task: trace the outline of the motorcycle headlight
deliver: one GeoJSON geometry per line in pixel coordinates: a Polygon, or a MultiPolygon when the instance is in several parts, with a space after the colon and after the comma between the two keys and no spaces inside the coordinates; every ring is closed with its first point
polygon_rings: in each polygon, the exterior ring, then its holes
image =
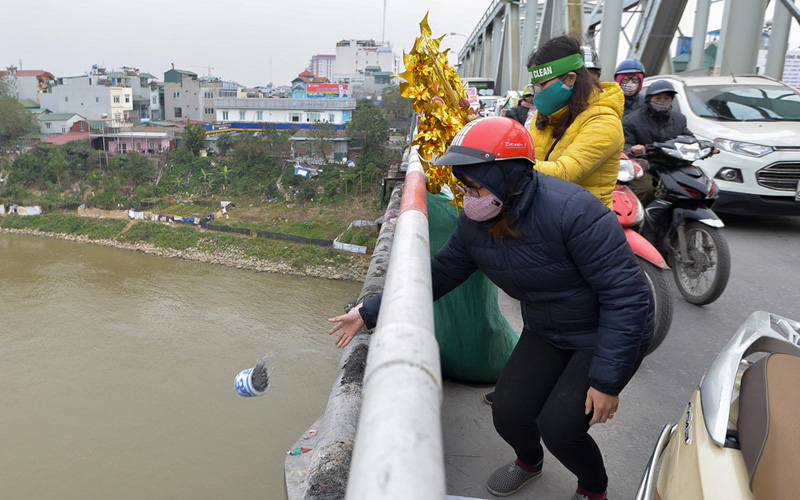
{"type": "Polygon", "coordinates": [[[773,147],[727,139],[721,138],[714,139],[715,146],[720,150],[746,156],[757,157],[761,157],[775,150],[773,147]]]}
{"type": "Polygon", "coordinates": [[[636,174],[634,166],[632,161],[628,159],[620,159],[620,165],[618,175],[618,180],[622,182],[630,182],[636,178],[636,174]]]}
{"type": "Polygon", "coordinates": [[[683,159],[683,155],[676,149],[664,147],[661,148],[661,149],[663,153],[664,153],[675,158],[682,159],[683,159]]]}

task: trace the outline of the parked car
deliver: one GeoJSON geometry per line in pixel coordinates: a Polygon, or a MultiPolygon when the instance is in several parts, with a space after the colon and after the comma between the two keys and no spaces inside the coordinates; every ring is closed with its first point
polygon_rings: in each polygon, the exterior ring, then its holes
{"type": "Polygon", "coordinates": [[[800,91],[766,76],[692,76],[661,75],[645,79],[644,87],[657,80],[669,80],[678,92],[672,106],[686,116],[688,128],[700,139],[712,140],[721,153],[697,163],[718,185],[721,194],[713,207],[716,212],[756,215],[800,215],[800,91]]]}

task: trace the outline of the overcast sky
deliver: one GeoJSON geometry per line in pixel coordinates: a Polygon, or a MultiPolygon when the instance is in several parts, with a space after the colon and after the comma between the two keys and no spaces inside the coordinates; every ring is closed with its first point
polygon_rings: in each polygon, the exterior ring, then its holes
{"type": "MultiPolygon", "coordinates": [[[[126,2],[103,0],[11,0],[3,3],[0,19],[0,67],[22,63],[22,69],[44,69],[58,76],[83,75],[94,64],[104,64],[108,69],[131,66],[158,76],[160,80],[171,65],[205,75],[211,66],[213,75],[248,86],[264,85],[270,82],[286,85],[308,66],[313,54],[335,54],[335,43],[343,39],[373,39],[380,43],[383,36],[383,1],[377,0],[141,0],[126,2]]],[[[385,40],[393,43],[397,55],[409,50],[419,33],[419,23],[428,10],[430,24],[435,36],[452,32],[469,34],[490,4],[491,0],[386,0],[385,40]]],[[[456,52],[464,45],[465,36],[449,36],[445,39],[456,52]]]]}
{"type": "MultiPolygon", "coordinates": [[[[125,2],[110,0],[10,0],[4,2],[0,19],[0,67],[22,63],[22,69],[44,69],[58,76],[83,75],[94,64],[103,64],[110,70],[130,65],[155,75],[161,80],[171,65],[203,75],[210,71],[213,75],[245,85],[286,84],[305,69],[313,54],[335,54],[335,42],[344,39],[384,39],[393,43],[397,55],[409,50],[419,33],[419,22],[429,10],[429,23],[435,37],[452,32],[470,35],[492,0],[386,0],[385,33],[383,26],[384,1],[378,0],[140,0],[125,2]]],[[[465,36],[448,35],[443,44],[457,54],[465,42],[465,36]]],[[[681,27],[690,37],[695,1],[690,0],[681,27]]],[[[719,28],[723,1],[713,5],[709,29],[719,28]]]]}

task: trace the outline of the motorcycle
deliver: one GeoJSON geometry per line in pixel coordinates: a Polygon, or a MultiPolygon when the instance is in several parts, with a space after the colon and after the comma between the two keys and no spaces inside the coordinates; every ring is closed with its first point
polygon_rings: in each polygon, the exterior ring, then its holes
{"type": "Polygon", "coordinates": [[[655,309],[655,325],[653,338],[646,352],[646,356],[656,350],[665,339],[672,323],[672,299],[667,274],[670,269],[661,253],[648,241],[639,234],[634,228],[640,227],[644,219],[644,210],[640,201],[627,183],[642,176],[644,171],[638,162],[629,158],[626,154],[622,152],[617,180],[613,193],[613,209],[624,230],[627,241],[633,250],[642,268],[654,299],[655,309]]]}
{"type": "Polygon", "coordinates": [[[797,414],[800,409],[800,393],[795,388],[795,382],[800,376],[800,322],[758,310],[748,318],[717,357],[693,394],[677,424],[664,426],[646,467],[635,500],[717,499],[770,500],[796,497],[795,479],[800,431],[797,414]],[[756,361],[759,353],[768,353],[756,361]]]}
{"type": "Polygon", "coordinates": [[[658,181],[655,194],[656,200],[645,208],[646,218],[641,232],[663,255],[667,255],[679,291],[688,302],[698,305],[708,304],[716,300],[723,292],[728,282],[730,271],[730,253],[727,243],[719,229],[725,226],[711,208],[719,194],[716,184],[699,168],[692,164],[696,161],[709,157],[714,149],[713,142],[700,141],[690,136],[679,136],[673,140],[647,145],[645,155],[650,156],[650,172],[658,181]]]}

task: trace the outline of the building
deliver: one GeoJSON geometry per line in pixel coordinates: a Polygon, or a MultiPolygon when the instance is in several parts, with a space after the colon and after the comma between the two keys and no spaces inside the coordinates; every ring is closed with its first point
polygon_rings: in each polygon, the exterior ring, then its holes
{"type": "Polygon", "coordinates": [[[89,131],[86,118],[76,113],[50,113],[42,115],[38,119],[41,133],[46,135],[59,134],[64,134],[72,130],[74,125],[80,124],[79,131],[89,131]]]}
{"type": "Polygon", "coordinates": [[[356,106],[356,100],[347,98],[341,99],[293,98],[270,98],[252,99],[218,98],[214,103],[216,114],[215,120],[219,123],[246,122],[253,123],[285,124],[306,128],[316,122],[328,122],[337,125],[342,125],[349,121],[356,106]]]}
{"type": "Polygon", "coordinates": [[[320,54],[316,55],[313,55],[307,69],[314,75],[325,78],[330,81],[332,80],[336,65],[336,55],[325,55],[320,54]]]}
{"type": "Polygon", "coordinates": [[[372,40],[356,40],[352,39],[339,41],[336,45],[336,57],[334,78],[343,76],[363,74],[368,66],[376,66],[381,68],[385,71],[397,72],[398,62],[393,53],[392,45],[389,41],[379,44],[372,40]]]}
{"type": "Polygon", "coordinates": [[[107,128],[92,134],[92,146],[109,154],[122,154],[133,151],[148,155],[160,153],[164,151],[174,149],[176,144],[176,136],[180,135],[180,131],[173,127],[164,127],[140,125],[132,127],[116,128],[107,128]]]}
{"type": "Polygon", "coordinates": [[[211,122],[215,121],[217,115],[214,103],[217,98],[235,98],[239,95],[238,85],[233,82],[226,82],[210,75],[206,77],[199,78],[196,73],[173,68],[164,73],[164,116],[167,121],[186,121],[211,122]]]}
{"type": "Polygon", "coordinates": [[[307,70],[301,73],[291,82],[292,98],[303,98],[307,97],[306,93],[307,85],[312,84],[328,83],[327,79],[323,77],[318,77],[309,71],[307,70]]]}
{"type": "Polygon", "coordinates": [[[11,90],[15,98],[22,100],[30,100],[40,105],[39,97],[56,78],[52,73],[42,70],[20,70],[15,66],[10,66],[4,71],[0,71],[0,77],[5,77],[10,84],[11,90]]]}
{"type": "MultiPolygon", "coordinates": [[[[66,132],[60,133],[52,133],[48,135],[44,142],[51,144],[58,144],[62,145],[74,141],[89,141],[91,136],[91,128],[89,123],[84,120],[76,120],[66,132]]],[[[81,115],[74,115],[75,117],[79,117],[81,115]]]]}
{"type": "Polygon", "coordinates": [[[94,66],[91,73],[80,76],[56,78],[40,96],[40,106],[56,113],[78,113],[88,119],[101,119],[110,118],[115,120],[130,121],[133,115],[133,90],[124,79],[110,77],[102,67],[94,66]]]}
{"type": "Polygon", "coordinates": [[[384,87],[397,84],[397,78],[390,76],[398,72],[399,64],[399,59],[394,55],[391,43],[387,42],[378,44],[373,40],[341,40],[336,47],[336,62],[335,71],[331,79],[332,83],[346,83],[350,84],[351,95],[356,98],[367,98],[379,101],[384,87]]]}

